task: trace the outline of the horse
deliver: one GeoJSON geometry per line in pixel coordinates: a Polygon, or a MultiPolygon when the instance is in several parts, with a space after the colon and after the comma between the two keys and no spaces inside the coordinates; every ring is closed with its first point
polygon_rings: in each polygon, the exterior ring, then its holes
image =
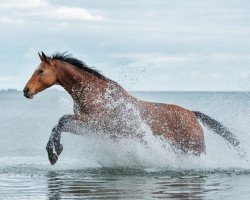
{"type": "MultiPolygon", "coordinates": [[[[199,120],[210,129],[221,136],[233,146],[240,149],[240,142],[230,130],[219,122],[212,118],[201,112],[189,110],[176,105],[143,101],[131,95],[122,87],[119,84],[103,75],[98,71],[90,67],[82,61],[74,57],[68,53],[55,53],[50,56],[38,52],[40,63],[27,83],[23,90],[24,96],[30,100],[38,93],[54,85],[60,85],[70,94],[73,100],[73,114],[63,115],[59,120],[57,125],[53,127],[50,137],[46,146],[49,160],[52,166],[57,162],[58,158],[64,148],[60,142],[62,132],[66,132],[79,134],[79,128],[88,128],[95,132],[101,129],[104,133],[111,134],[113,138],[128,137],[139,128],[138,119],[142,120],[151,130],[155,137],[163,137],[172,146],[180,151],[184,154],[190,154],[195,156],[199,156],[206,153],[204,132],[199,120]]],[[[143,136],[138,136],[142,141],[143,136]]]]}

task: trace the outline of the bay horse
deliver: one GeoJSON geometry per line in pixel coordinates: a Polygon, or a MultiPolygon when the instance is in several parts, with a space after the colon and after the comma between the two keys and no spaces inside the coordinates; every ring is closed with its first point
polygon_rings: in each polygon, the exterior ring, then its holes
{"type": "Polygon", "coordinates": [[[70,94],[73,99],[74,104],[73,109],[75,114],[62,116],[57,124],[53,129],[50,137],[46,146],[49,160],[53,166],[64,148],[60,142],[62,132],[67,132],[79,134],[79,127],[86,127],[96,132],[100,129],[108,134],[112,133],[114,137],[125,137],[131,135],[139,128],[138,119],[143,121],[152,131],[155,136],[163,137],[172,146],[185,154],[189,153],[198,156],[206,153],[204,134],[203,130],[197,119],[199,119],[207,127],[221,136],[234,147],[240,147],[240,142],[233,133],[219,122],[200,112],[189,110],[176,105],[148,102],[140,100],[132,96],[123,88],[117,83],[109,79],[97,71],[91,68],[81,61],[66,53],[55,53],[50,56],[46,56],[42,51],[39,55],[41,62],[26,85],[23,91],[25,97],[32,99],[34,95],[54,85],[60,85],[70,94]]]}

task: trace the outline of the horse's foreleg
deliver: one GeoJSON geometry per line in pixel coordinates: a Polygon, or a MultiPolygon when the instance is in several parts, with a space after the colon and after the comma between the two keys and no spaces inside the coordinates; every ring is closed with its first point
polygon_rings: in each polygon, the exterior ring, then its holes
{"type": "Polygon", "coordinates": [[[48,142],[46,146],[46,149],[48,153],[48,157],[51,164],[54,165],[56,162],[59,156],[63,149],[63,147],[60,143],[61,135],[61,133],[58,129],[58,125],[52,129],[52,132],[48,142]],[[57,153],[54,153],[54,149],[55,147],[55,152],[57,153]]]}
{"type": "Polygon", "coordinates": [[[58,158],[58,155],[56,153],[55,154],[53,149],[54,147],[54,136],[55,138],[54,132],[53,130],[56,128],[54,127],[51,134],[51,135],[48,142],[46,146],[46,148],[48,155],[49,160],[52,165],[54,165],[56,162],[58,158]]]}
{"type": "Polygon", "coordinates": [[[62,143],[61,145],[60,143],[61,137],[61,133],[64,132],[71,132],[75,133],[76,131],[76,127],[79,122],[80,121],[78,117],[74,115],[63,115],[65,116],[61,117],[58,123],[52,130],[52,132],[48,142],[46,146],[46,149],[48,153],[48,157],[51,164],[54,165],[58,159],[58,157],[61,153],[63,149],[62,143]],[[55,149],[55,154],[54,152],[55,149]]]}

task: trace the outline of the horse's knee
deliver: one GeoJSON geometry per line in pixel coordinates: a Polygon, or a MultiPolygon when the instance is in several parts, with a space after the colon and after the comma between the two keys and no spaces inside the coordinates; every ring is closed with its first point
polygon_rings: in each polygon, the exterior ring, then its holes
{"type": "Polygon", "coordinates": [[[63,132],[64,130],[70,122],[71,120],[71,119],[70,115],[63,115],[59,120],[58,125],[55,127],[54,128],[52,131],[56,132],[54,133],[59,132],[63,132]]]}
{"type": "Polygon", "coordinates": [[[72,115],[63,115],[59,120],[58,124],[61,125],[63,125],[70,121],[71,118],[69,117],[72,115]]]}

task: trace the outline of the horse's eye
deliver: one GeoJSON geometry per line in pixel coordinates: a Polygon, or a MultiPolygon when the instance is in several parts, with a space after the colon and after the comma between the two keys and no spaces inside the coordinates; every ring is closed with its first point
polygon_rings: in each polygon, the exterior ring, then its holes
{"type": "Polygon", "coordinates": [[[43,68],[42,70],[41,68],[39,71],[40,74],[43,74],[44,72],[43,68]]]}

